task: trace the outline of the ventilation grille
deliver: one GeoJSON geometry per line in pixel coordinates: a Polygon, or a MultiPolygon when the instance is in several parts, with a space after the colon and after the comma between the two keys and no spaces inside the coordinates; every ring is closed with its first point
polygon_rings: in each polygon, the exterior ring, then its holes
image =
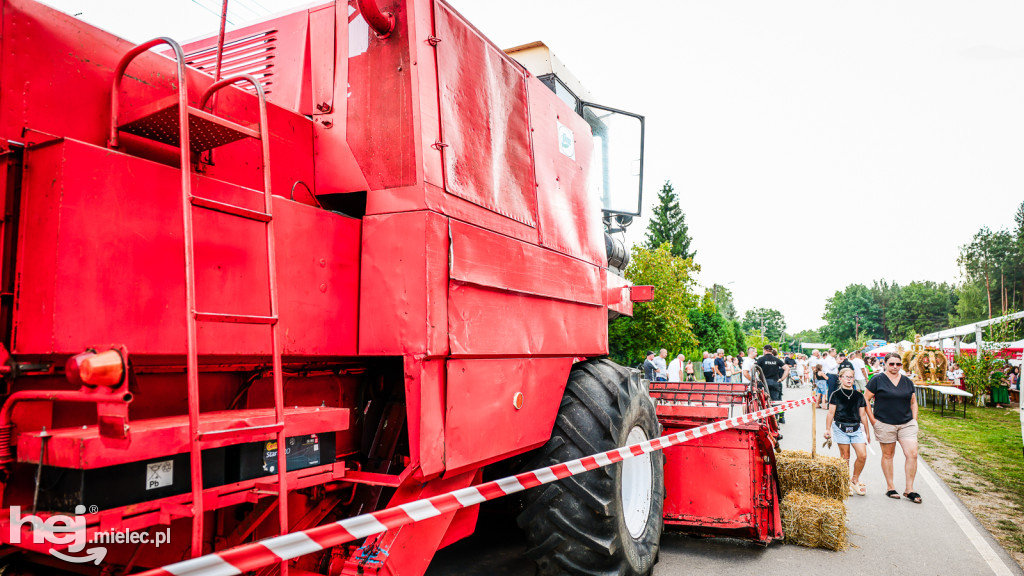
{"type": "MultiPolygon", "coordinates": [[[[224,43],[220,78],[240,73],[250,74],[260,82],[266,94],[271,94],[273,87],[274,65],[276,37],[277,30],[269,30],[224,43]]],[[[203,71],[213,76],[215,71],[217,50],[216,45],[186,54],[186,63],[190,66],[203,71]]],[[[255,92],[255,88],[246,82],[235,85],[250,92],[255,92]]]]}

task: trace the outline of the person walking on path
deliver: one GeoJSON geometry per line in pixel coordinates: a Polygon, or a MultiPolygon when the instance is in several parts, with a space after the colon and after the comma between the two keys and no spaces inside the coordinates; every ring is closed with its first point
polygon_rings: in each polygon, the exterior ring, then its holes
{"type": "Polygon", "coordinates": [[[917,437],[918,431],[918,407],[915,396],[913,382],[901,374],[902,360],[898,353],[889,353],[884,358],[885,372],[874,377],[868,382],[865,398],[869,404],[868,415],[873,425],[876,437],[882,448],[881,466],[887,485],[886,496],[895,499],[901,498],[894,485],[894,465],[895,445],[899,443],[905,458],[905,490],[902,496],[918,504],[922,502],[921,496],[913,490],[917,469],[918,447],[917,437]]]}
{"type": "Polygon", "coordinates": [[[822,363],[827,374],[838,374],[838,363],[836,359],[836,350],[833,348],[823,354],[822,363]]]}
{"type": "Polygon", "coordinates": [[[685,358],[683,354],[678,354],[676,358],[671,361],[668,366],[668,382],[683,382],[683,369],[685,362],[685,358]]]}
{"type": "Polygon", "coordinates": [[[720,348],[716,351],[713,364],[714,378],[714,382],[726,382],[726,365],[724,357],[724,350],[720,348]]]}
{"type": "Polygon", "coordinates": [[[709,352],[703,352],[702,370],[704,375],[704,382],[713,382],[713,361],[709,352]]]}
{"type": "Polygon", "coordinates": [[[838,354],[838,361],[836,373],[837,376],[844,369],[849,369],[852,371],[854,368],[853,364],[843,351],[838,354]]]}
{"type": "Polygon", "coordinates": [[[661,349],[658,355],[653,361],[656,368],[656,372],[655,376],[657,381],[668,381],[668,371],[666,363],[666,359],[668,353],[666,349],[661,349]]]}
{"type": "Polygon", "coordinates": [[[814,367],[819,365],[822,363],[821,354],[819,350],[816,349],[812,351],[810,359],[808,360],[808,364],[811,370],[812,376],[814,367]]]}
{"type": "Polygon", "coordinates": [[[827,375],[822,364],[816,364],[813,370],[814,391],[815,401],[820,409],[827,409],[827,375]]]}
{"type": "Polygon", "coordinates": [[[866,494],[866,485],[859,480],[866,462],[866,446],[870,441],[870,431],[868,427],[867,403],[863,394],[854,387],[855,379],[853,369],[842,369],[839,374],[840,388],[830,397],[824,436],[825,440],[833,438],[838,445],[841,457],[845,460],[849,470],[850,451],[852,447],[856,455],[851,480],[851,492],[862,496],[866,494]]]}
{"type": "Polygon", "coordinates": [[[685,382],[695,382],[695,372],[694,367],[692,361],[687,361],[685,371],[686,372],[685,377],[685,382]]]}
{"type": "Polygon", "coordinates": [[[868,379],[866,366],[863,360],[863,352],[858,350],[851,354],[851,363],[853,366],[855,385],[858,391],[863,392],[866,388],[866,383],[868,379]]]}
{"type": "MultiPolygon", "coordinates": [[[[788,376],[789,368],[782,360],[775,356],[771,345],[765,345],[763,349],[765,353],[755,361],[763,372],[770,397],[773,402],[778,402],[782,400],[782,395],[783,391],[781,382],[788,376]]],[[[778,415],[778,422],[781,424],[785,423],[785,416],[783,412],[778,415]]]]}
{"type": "Polygon", "coordinates": [[[756,348],[752,346],[747,348],[747,356],[742,359],[741,369],[742,381],[744,383],[750,383],[752,379],[751,370],[757,359],[756,348]]]}
{"type": "Polygon", "coordinates": [[[792,353],[784,353],[784,362],[789,368],[789,374],[795,376],[796,372],[797,363],[792,353]]]}

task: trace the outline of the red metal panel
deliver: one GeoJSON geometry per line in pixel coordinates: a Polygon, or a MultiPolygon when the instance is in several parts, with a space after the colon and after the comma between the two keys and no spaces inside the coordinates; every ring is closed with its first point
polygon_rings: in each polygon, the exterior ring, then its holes
{"type": "Polygon", "coordinates": [[[442,1],[434,3],[436,32],[441,41],[436,47],[439,89],[446,191],[517,221],[533,226],[536,222],[536,185],[533,165],[524,70],[481,35],[442,1]]]}
{"type": "Polygon", "coordinates": [[[598,265],[606,266],[606,259],[600,205],[589,189],[588,179],[593,147],[593,141],[589,125],[537,79],[531,76],[527,83],[530,101],[530,118],[532,123],[537,179],[537,193],[539,208],[541,244],[598,265]],[[564,154],[558,140],[563,137],[573,139],[572,155],[564,154]]]}
{"type": "Polygon", "coordinates": [[[387,39],[379,39],[370,29],[359,14],[349,18],[347,105],[347,141],[365,176],[371,190],[412,185],[417,182],[418,169],[417,148],[414,133],[414,107],[412,98],[408,24],[404,3],[394,3],[387,6],[396,18],[396,26],[387,39]]]}
{"type": "MultiPolygon", "coordinates": [[[[181,354],[184,350],[184,273],[180,191],[176,169],[67,139],[63,144],[28,151],[20,235],[19,306],[16,314],[15,351],[28,354],[75,353],[98,343],[122,342],[135,354],[181,354]]],[[[354,355],[360,221],[275,198],[280,310],[286,353],[354,355]],[[317,230],[316,242],[303,242],[308,230],[317,230]]],[[[198,303],[200,311],[262,314],[268,309],[266,290],[256,289],[266,283],[265,244],[258,223],[196,208],[196,248],[198,303]]],[[[200,348],[206,354],[249,354],[269,351],[269,335],[264,327],[207,323],[200,328],[200,348]]],[[[195,194],[254,208],[263,194],[198,176],[194,179],[195,194]]]]}
{"type": "Polygon", "coordinates": [[[497,233],[535,244],[539,242],[537,229],[510,219],[458,197],[447,193],[441,188],[428,183],[413,186],[376,191],[368,196],[366,214],[370,215],[425,210],[429,210],[443,214],[453,219],[467,222],[497,233]]]}
{"type": "MultiPolygon", "coordinates": [[[[439,547],[458,511],[453,511],[442,515],[399,527],[369,538],[352,559],[345,562],[340,574],[344,576],[381,575],[412,575],[425,573],[434,553],[439,547]]],[[[413,479],[398,489],[387,505],[391,507],[470,486],[477,477],[476,470],[452,477],[439,478],[426,483],[413,479]]]]}
{"type": "Polygon", "coordinates": [[[346,139],[348,100],[348,26],[347,22],[348,4],[339,2],[310,12],[310,54],[314,105],[313,110],[314,145],[316,166],[315,177],[315,189],[317,194],[341,193],[368,190],[369,186],[346,139]]]}
{"type": "Polygon", "coordinates": [[[604,272],[607,295],[607,306],[611,310],[627,316],[632,316],[633,312],[633,306],[630,297],[630,284],[626,279],[606,270],[604,272]]]}
{"type": "Polygon", "coordinates": [[[481,359],[449,360],[447,367],[448,378],[445,422],[446,460],[448,470],[456,470],[509,456],[540,446],[549,439],[574,358],[506,358],[502,359],[481,359]],[[514,407],[514,395],[523,394],[522,408],[514,407]]]}
{"type": "MultiPolygon", "coordinates": [[[[347,19],[348,5],[339,3],[310,10],[308,14],[309,36],[309,63],[312,100],[308,114],[326,114],[334,111],[335,106],[336,78],[343,78],[347,80],[347,19]]],[[[345,98],[339,98],[338,104],[344,105],[345,98]]],[[[339,120],[344,124],[344,119],[339,120]]]]}
{"type": "Polygon", "coordinates": [[[301,204],[275,199],[274,205],[279,295],[279,312],[284,353],[295,355],[356,355],[357,345],[361,221],[301,204]]]}
{"type": "Polygon", "coordinates": [[[653,300],[654,296],[654,286],[635,285],[630,287],[630,300],[633,302],[647,302],[653,300]]]}
{"type": "Polygon", "coordinates": [[[388,354],[411,354],[444,355],[448,352],[446,286],[448,278],[448,230],[447,219],[433,212],[407,212],[380,216],[368,216],[363,220],[361,289],[359,322],[360,328],[359,353],[365,355],[388,354]]]}
{"type": "Polygon", "coordinates": [[[433,16],[433,7],[431,2],[407,2],[406,7],[409,14],[413,71],[412,89],[416,132],[418,140],[419,153],[422,158],[422,176],[420,180],[433,186],[443,188],[444,184],[443,163],[442,152],[433,145],[441,140],[440,125],[440,113],[438,109],[436,55],[435,49],[430,39],[434,35],[433,16]]]}
{"type": "MultiPolygon", "coordinates": [[[[112,72],[120,58],[134,45],[45,6],[24,0],[12,0],[3,3],[2,51],[4,55],[0,78],[0,136],[18,141],[39,141],[51,139],[41,133],[64,136],[104,147],[108,138],[112,72]],[[40,81],[40,63],[45,63],[45,81],[40,81]],[[21,133],[26,127],[40,132],[21,133]],[[68,94],[74,94],[73,103],[69,101],[68,94]]],[[[296,179],[312,183],[312,126],[309,120],[298,114],[271,104],[268,109],[270,130],[273,185],[276,194],[286,197],[296,179]]],[[[145,106],[173,94],[174,62],[156,53],[144,53],[128,69],[120,96],[123,111],[127,116],[135,108],[145,106]]],[[[261,156],[258,142],[246,139],[216,150],[216,166],[208,167],[207,175],[262,190],[261,156]]],[[[255,124],[257,117],[257,98],[239,89],[229,88],[218,95],[218,114],[246,125],[255,124]]],[[[124,136],[122,143],[126,151],[177,167],[179,159],[176,149],[132,136],[124,136]]],[[[190,95],[194,103],[213,80],[203,73],[189,69],[187,76],[190,95]]],[[[299,47],[305,47],[305,29],[303,25],[299,47]]]]}
{"type": "Polygon", "coordinates": [[[523,293],[597,305],[604,305],[604,297],[602,293],[601,270],[597,267],[544,248],[525,243],[456,221],[451,221],[451,279],[473,284],[523,293]]]}
{"type": "MultiPolygon", "coordinates": [[[[312,114],[309,79],[308,26],[309,14],[305,11],[298,11],[249,26],[228,31],[225,35],[225,45],[222,78],[238,72],[254,73],[259,79],[261,74],[269,73],[268,84],[264,84],[267,101],[301,114],[312,114]],[[238,41],[250,39],[244,46],[238,41]]],[[[215,70],[215,53],[218,37],[214,36],[181,45],[191,65],[205,71],[212,77],[215,70]],[[207,53],[198,55],[194,53],[204,49],[212,49],[207,53]]],[[[173,58],[173,54],[165,50],[164,54],[173,58]]]]}
{"type": "Polygon", "coordinates": [[[445,363],[443,359],[426,360],[405,356],[404,361],[408,430],[410,452],[414,461],[419,463],[421,476],[428,478],[443,471],[445,466],[444,446],[446,441],[444,427],[445,363]]]}
{"type": "MultiPolygon", "coordinates": [[[[79,469],[90,469],[188,452],[191,443],[187,415],[132,421],[131,426],[131,443],[126,449],[110,450],[108,439],[100,435],[98,425],[50,430],[47,433],[45,463],[51,466],[79,469]]],[[[290,407],[285,409],[285,432],[289,437],[349,428],[349,408],[290,407]]],[[[275,420],[274,409],[227,410],[205,414],[202,421],[204,431],[217,431],[272,424],[275,420]]],[[[18,435],[18,454],[20,462],[38,463],[40,451],[40,432],[32,432],[18,435]]],[[[225,437],[221,443],[210,441],[205,447],[212,448],[237,442],[225,437]]],[[[252,441],[272,437],[274,433],[268,432],[252,441]]]]}
{"type": "Polygon", "coordinates": [[[607,313],[604,307],[555,300],[452,282],[449,289],[448,319],[451,355],[566,355],[585,356],[608,354],[607,313]]]}
{"type": "MultiPolygon", "coordinates": [[[[731,429],[665,449],[665,479],[666,497],[664,511],[667,522],[675,519],[687,521],[700,520],[701,524],[720,527],[740,527],[752,525],[756,481],[751,460],[756,441],[756,431],[731,429]]],[[[664,434],[671,434],[680,430],[667,428],[664,434]]]]}

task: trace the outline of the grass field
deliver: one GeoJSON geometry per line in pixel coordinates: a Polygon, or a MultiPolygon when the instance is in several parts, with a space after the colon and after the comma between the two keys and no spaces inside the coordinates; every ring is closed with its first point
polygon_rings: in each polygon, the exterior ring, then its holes
{"type": "Polygon", "coordinates": [[[942,417],[928,409],[919,410],[920,441],[924,457],[929,460],[929,449],[938,450],[945,454],[944,460],[949,462],[958,472],[947,469],[945,480],[952,490],[960,494],[965,504],[1006,548],[1020,565],[1024,568],[1024,527],[1020,520],[1024,513],[1024,464],[1019,413],[1011,410],[991,408],[979,408],[968,406],[966,419],[942,417]]]}
{"type": "Polygon", "coordinates": [[[922,408],[919,413],[919,424],[922,430],[922,443],[927,445],[927,438],[932,435],[959,455],[959,465],[987,480],[1011,502],[1024,510],[1024,462],[1019,414],[1011,410],[991,408],[979,408],[968,406],[966,419],[942,417],[928,409],[922,408]]]}

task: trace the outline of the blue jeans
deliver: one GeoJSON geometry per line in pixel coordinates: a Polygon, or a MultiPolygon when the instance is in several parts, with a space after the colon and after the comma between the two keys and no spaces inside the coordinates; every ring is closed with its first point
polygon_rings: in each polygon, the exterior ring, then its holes
{"type": "Polygon", "coordinates": [[[721,375],[715,375],[714,378],[714,382],[717,383],[724,383],[725,381],[725,377],[721,375]]]}
{"type": "Polygon", "coordinates": [[[852,433],[845,433],[833,422],[831,429],[833,439],[836,444],[866,444],[866,435],[862,424],[858,427],[856,431],[852,433]]]}

